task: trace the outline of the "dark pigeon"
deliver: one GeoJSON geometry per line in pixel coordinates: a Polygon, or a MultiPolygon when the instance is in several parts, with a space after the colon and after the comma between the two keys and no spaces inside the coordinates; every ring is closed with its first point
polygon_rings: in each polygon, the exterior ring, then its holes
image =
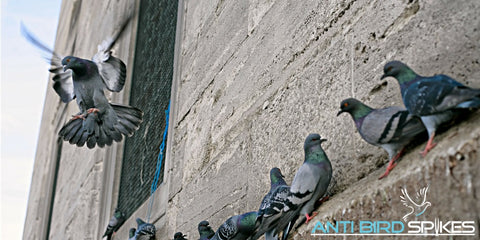
{"type": "MultiPolygon", "coordinates": [[[[289,192],[290,188],[285,181],[284,177],[279,168],[272,168],[270,172],[270,178],[271,186],[269,191],[263,199],[258,211],[258,215],[257,219],[258,229],[252,239],[257,239],[263,234],[265,234],[265,240],[271,240],[278,239],[277,237],[278,233],[275,233],[275,227],[279,217],[281,217],[281,211],[282,211],[289,192]]],[[[284,235],[288,235],[288,229],[286,233],[284,230],[284,235]]]]}
{"type": "Polygon", "coordinates": [[[155,239],[156,229],[154,225],[153,224],[144,222],[142,219],[138,218],[136,219],[137,225],[137,231],[135,232],[135,236],[137,240],[153,240],[155,239]]]}
{"type": "Polygon", "coordinates": [[[215,233],[211,227],[210,226],[208,221],[201,221],[198,225],[198,231],[200,236],[199,240],[207,240],[213,237],[215,233]]]}
{"type": "Polygon", "coordinates": [[[72,56],[63,57],[47,47],[39,41],[22,25],[22,31],[27,40],[52,56],[48,58],[52,66],[49,71],[53,73],[54,89],[62,101],[68,103],[75,98],[80,112],[64,125],[59,134],[64,140],[81,147],[86,144],[88,148],[93,148],[97,145],[103,147],[122,140],[122,135],[131,136],[138,128],[143,119],[143,112],[138,108],[109,103],[103,90],[118,92],[122,90],[125,82],[126,74],[126,67],[123,61],[111,55],[111,50],[126,28],[132,17],[131,15],[121,24],[121,28],[113,37],[106,40],[98,47],[98,51],[91,60],[84,59],[72,56]]]}
{"type": "Polygon", "coordinates": [[[395,161],[399,159],[403,153],[405,147],[413,140],[426,133],[426,130],[420,118],[416,117],[411,114],[404,108],[395,106],[379,109],[374,109],[368,106],[356,99],[349,98],[342,101],[340,106],[341,110],[338,112],[337,116],[345,112],[349,113],[352,117],[354,121],[358,131],[363,139],[370,144],[381,147],[387,151],[390,161],[384,174],[380,178],[386,177],[389,173],[396,165],[395,161]]]}
{"type": "Polygon", "coordinates": [[[181,232],[178,232],[174,234],[174,240],[187,240],[185,237],[187,236],[185,235],[181,232]]]}
{"type": "Polygon", "coordinates": [[[135,228],[130,228],[129,231],[129,240],[136,240],[135,234],[136,230],[135,228]]]}
{"type": "Polygon", "coordinates": [[[466,86],[445,75],[437,75],[429,77],[420,76],[405,64],[399,61],[394,61],[387,63],[384,67],[384,74],[381,79],[389,76],[395,78],[398,82],[400,86],[403,100],[405,106],[410,113],[421,118],[429,134],[429,139],[425,148],[421,155],[425,156],[436,144],[433,141],[437,128],[442,124],[448,122],[466,110],[478,109],[480,106],[480,89],[473,89],[466,86]]]}
{"type": "Polygon", "coordinates": [[[223,223],[217,230],[211,240],[245,240],[251,237],[251,235],[255,232],[256,228],[256,220],[258,215],[256,211],[254,211],[238,215],[232,216],[223,223]]]}
{"type": "Polygon", "coordinates": [[[108,224],[105,232],[102,238],[107,237],[107,240],[109,240],[111,239],[113,234],[122,226],[126,219],[125,214],[122,212],[117,208],[116,208],[114,212],[114,214],[111,218],[108,224]]]}

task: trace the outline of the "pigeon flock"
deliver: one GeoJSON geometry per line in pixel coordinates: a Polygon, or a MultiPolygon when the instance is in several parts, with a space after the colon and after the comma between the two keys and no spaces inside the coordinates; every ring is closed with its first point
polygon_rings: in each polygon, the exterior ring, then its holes
{"type": "MultiPolygon", "coordinates": [[[[425,148],[422,152],[423,157],[437,144],[433,142],[438,126],[449,123],[460,115],[480,108],[480,89],[472,89],[445,75],[437,75],[429,77],[420,76],[405,64],[399,61],[391,61],[384,66],[384,75],[380,78],[393,77],[398,81],[405,108],[396,106],[377,109],[368,106],[357,99],[349,98],[342,101],[337,116],[345,112],[350,114],[361,137],[370,144],[381,147],[388,153],[390,159],[385,172],[379,179],[386,177],[393,169],[404,152],[407,145],[427,134],[429,138],[425,148]]],[[[50,55],[48,59],[52,67],[49,71],[53,74],[53,87],[62,102],[67,103],[76,98],[79,111],[61,129],[59,134],[64,140],[81,147],[85,145],[89,148],[100,147],[121,141],[124,136],[131,136],[139,127],[143,119],[143,112],[139,109],[131,106],[109,103],[104,91],[118,92],[122,90],[126,79],[126,67],[123,61],[113,56],[111,50],[120,37],[131,20],[131,15],[121,25],[120,30],[98,46],[98,51],[91,60],[70,56],[62,57],[39,41],[22,25],[22,31],[27,40],[50,55]]],[[[282,240],[287,239],[290,232],[304,223],[308,223],[317,214],[314,210],[316,206],[328,197],[327,190],[332,178],[332,165],[321,145],[327,139],[322,139],[319,134],[309,134],[306,139],[304,145],[305,160],[296,173],[290,186],[286,182],[279,168],[272,168],[270,172],[271,187],[263,199],[258,210],[230,217],[214,232],[208,221],[203,221],[198,224],[199,240],[257,239],[264,235],[267,240],[279,239],[281,233],[282,240]]],[[[138,227],[129,230],[129,239],[155,239],[155,226],[137,218],[138,227]]],[[[125,221],[125,215],[116,208],[103,236],[110,240],[113,235],[125,221]]],[[[175,240],[185,240],[186,235],[178,231],[174,236],[175,240]]]]}
{"type": "MultiPolygon", "coordinates": [[[[416,140],[421,139],[428,134],[429,138],[425,148],[421,153],[424,157],[436,144],[432,141],[439,126],[450,123],[454,119],[462,114],[469,113],[480,108],[480,89],[474,89],[467,87],[445,75],[437,75],[430,77],[424,77],[417,74],[405,64],[399,61],[391,61],[385,65],[383,78],[388,77],[394,77],[399,83],[405,107],[394,106],[378,109],[372,108],[354,98],[347,98],[342,101],[337,116],[345,112],[350,114],[361,137],[370,144],[381,147],[387,151],[390,160],[385,173],[381,175],[380,179],[386,177],[393,169],[404,152],[406,147],[416,140]]],[[[315,207],[329,197],[326,191],[332,178],[332,167],[330,161],[320,145],[324,140],[317,134],[310,134],[306,139],[304,144],[305,158],[304,162],[298,170],[290,186],[286,182],[279,168],[272,168],[270,172],[271,188],[263,199],[258,210],[230,217],[214,233],[207,220],[200,222],[198,230],[201,240],[255,240],[264,235],[266,240],[278,240],[282,232],[281,240],[286,240],[290,232],[304,223],[308,223],[317,213],[313,212],[315,207]]]]}

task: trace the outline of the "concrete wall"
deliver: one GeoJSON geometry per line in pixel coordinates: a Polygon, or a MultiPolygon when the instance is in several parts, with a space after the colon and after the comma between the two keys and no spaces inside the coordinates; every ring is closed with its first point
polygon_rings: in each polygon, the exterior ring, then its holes
{"type": "MultiPolygon", "coordinates": [[[[478,146],[478,114],[471,123],[451,130],[455,132],[465,128],[468,134],[446,133],[460,138],[437,138],[442,143],[424,160],[417,153],[424,145],[408,154],[389,177],[383,181],[375,180],[383,173],[387,156],[383,150],[365,143],[355,131],[353,122],[348,115],[336,117],[341,99],[353,96],[376,108],[402,104],[398,85],[394,79],[380,80],[384,63],[394,59],[404,61],[420,74],[429,75],[440,73],[448,74],[472,87],[480,87],[480,21],[478,17],[480,2],[475,1],[219,1],[185,1],[181,57],[181,76],[177,91],[175,131],[172,152],[174,180],[183,182],[173,193],[169,209],[172,215],[168,237],[176,231],[186,232],[191,238],[197,237],[196,224],[207,218],[215,228],[230,216],[257,209],[261,199],[268,190],[269,183],[268,172],[271,167],[280,167],[289,183],[303,160],[303,142],[308,133],[317,132],[329,140],[324,146],[332,162],[336,181],[335,195],[326,206],[319,209],[321,215],[343,219],[399,220],[390,216],[403,216],[399,196],[399,185],[416,191],[425,184],[431,184],[429,198],[446,199],[435,203],[435,211],[441,211],[443,216],[461,216],[469,212],[469,219],[479,219],[478,211],[474,214],[466,206],[479,208],[474,193],[479,181],[473,180],[479,169],[471,166],[480,158],[469,150],[463,150],[473,160],[458,163],[468,170],[458,184],[445,185],[444,182],[453,182],[452,177],[432,165],[444,164],[448,147],[461,148],[463,141],[473,141],[472,146],[478,146]],[[378,191],[387,192],[387,203],[375,202],[366,209],[350,203],[365,198],[375,198],[378,191]],[[471,191],[462,192],[463,205],[450,204],[458,195],[462,184],[472,187],[471,191]],[[376,205],[383,210],[381,217],[373,211],[376,205]],[[347,208],[350,215],[337,215],[347,208]],[[443,193],[455,190],[448,198],[443,193]]],[[[309,234],[313,226],[306,226],[298,231],[302,239],[309,234]]]]}
{"type": "MultiPolygon", "coordinates": [[[[268,171],[273,167],[280,167],[289,183],[303,160],[303,141],[309,133],[316,132],[329,140],[324,147],[332,163],[336,185],[333,190],[335,195],[319,209],[320,215],[314,220],[398,220],[405,214],[399,199],[401,186],[416,191],[429,183],[428,197],[432,200],[432,212],[427,218],[464,219],[479,221],[478,180],[478,151],[480,144],[479,112],[438,137],[439,145],[423,160],[417,153],[425,144],[419,146],[406,155],[389,176],[382,181],[376,180],[386,168],[387,155],[382,149],[366,144],[354,129],[354,123],[348,115],[336,117],[341,99],[353,96],[376,108],[402,104],[398,84],[392,78],[381,80],[383,64],[391,60],[403,60],[421,75],[446,74],[472,87],[480,88],[480,2],[475,0],[383,1],[340,1],[220,0],[216,1],[180,1],[175,71],[165,176],[164,182],[157,191],[152,218],[158,229],[157,239],[172,238],[175,232],[182,231],[191,239],[197,239],[197,223],[207,219],[215,229],[230,216],[257,209],[262,198],[269,188],[268,171]]],[[[56,229],[72,229],[72,234],[58,234],[58,238],[89,230],[93,236],[98,236],[95,224],[103,226],[111,211],[99,210],[105,178],[101,175],[109,148],[95,152],[64,145],[59,184],[56,191],[63,197],[56,199],[54,213],[58,215],[70,212],[64,220],[53,223],[56,229]],[[73,163],[77,172],[71,173],[73,163]],[[62,165],[67,160],[70,166],[62,165]]],[[[45,112],[41,134],[49,135],[50,143],[39,143],[34,176],[34,182],[45,174],[43,159],[51,150],[53,119],[59,115],[45,112]]],[[[26,225],[33,224],[40,193],[32,187],[26,225]]],[[[294,239],[319,238],[310,236],[312,223],[296,230],[294,239]]],[[[83,3],[79,20],[87,27],[92,15],[82,8],[92,8],[83,3]]],[[[132,217],[116,236],[126,239],[128,228],[135,225],[132,217]]],[[[45,103],[58,107],[58,98],[50,89],[45,103]]],[[[66,19],[72,9],[69,2],[64,4],[61,19],[66,19]]],[[[36,227],[27,227],[24,238],[30,239],[36,227]]],[[[57,50],[69,45],[57,37],[57,50]]],[[[98,9],[110,9],[108,3],[95,3],[98,9]]],[[[77,47],[88,39],[84,36],[77,35],[77,47]]],[[[146,202],[134,216],[142,216],[146,210],[146,202]]],[[[93,45],[80,49],[89,53],[94,52],[93,45]]],[[[59,36],[68,28],[61,21],[59,36]]],[[[122,41],[125,59],[131,57],[122,41]]],[[[115,206],[115,198],[103,202],[115,206]]],[[[122,1],[119,6],[130,5],[122,1]]]]}

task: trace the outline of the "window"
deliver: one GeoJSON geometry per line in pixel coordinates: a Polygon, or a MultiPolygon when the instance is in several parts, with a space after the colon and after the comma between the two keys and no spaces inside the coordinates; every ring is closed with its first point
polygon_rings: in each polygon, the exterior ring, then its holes
{"type": "MultiPolygon", "coordinates": [[[[140,5],[132,81],[130,96],[130,105],[144,110],[144,120],[139,130],[131,137],[126,139],[120,180],[118,200],[118,206],[129,218],[150,196],[150,189],[154,176],[159,149],[165,128],[165,111],[168,107],[172,83],[176,26],[178,2],[169,0],[141,0],[140,5]]],[[[163,160],[159,183],[160,184],[163,179],[163,160]]]]}

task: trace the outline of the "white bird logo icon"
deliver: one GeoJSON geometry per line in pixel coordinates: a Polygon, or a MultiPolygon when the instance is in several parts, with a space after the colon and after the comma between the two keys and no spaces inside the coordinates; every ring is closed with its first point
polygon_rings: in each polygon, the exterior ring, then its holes
{"type": "Polygon", "coordinates": [[[419,216],[423,214],[426,210],[427,208],[431,206],[430,202],[426,201],[426,194],[428,190],[429,186],[422,188],[419,192],[418,191],[414,197],[415,201],[409,196],[407,191],[406,188],[402,188],[402,196],[400,196],[401,200],[401,201],[406,207],[411,209],[411,211],[404,216],[403,219],[404,222],[407,222],[408,216],[416,212],[415,216],[419,216]]]}

